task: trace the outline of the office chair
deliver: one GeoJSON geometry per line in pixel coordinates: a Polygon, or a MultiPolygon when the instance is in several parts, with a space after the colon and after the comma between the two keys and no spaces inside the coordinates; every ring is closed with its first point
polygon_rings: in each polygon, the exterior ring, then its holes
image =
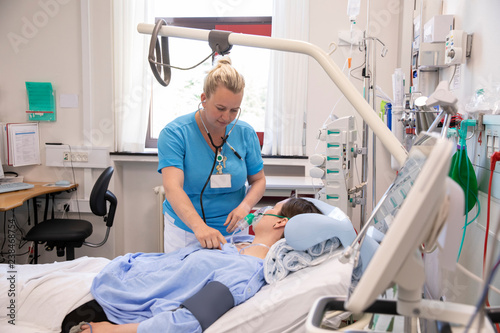
{"type": "Polygon", "coordinates": [[[94,247],[102,246],[107,240],[113,223],[117,204],[117,200],[114,194],[108,190],[110,180],[114,171],[113,167],[108,167],[101,174],[94,185],[91,193],[89,202],[92,213],[98,216],[102,216],[106,224],[107,228],[104,240],[96,244],[91,243],[84,241],[92,234],[93,228],[91,222],[85,220],[65,218],[61,219],[48,219],[38,224],[31,228],[24,238],[28,241],[33,241],[39,244],[46,243],[45,250],[51,250],[55,247],[57,250],[57,256],[62,257],[66,253],[66,260],[72,260],[75,258],[74,249],[83,245],[94,247]],[[109,201],[109,210],[107,207],[109,201]]]}

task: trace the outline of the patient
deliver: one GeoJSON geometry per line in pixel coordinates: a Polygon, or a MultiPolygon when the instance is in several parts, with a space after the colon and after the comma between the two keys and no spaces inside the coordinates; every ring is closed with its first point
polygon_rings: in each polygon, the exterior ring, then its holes
{"type": "Polygon", "coordinates": [[[143,253],[129,254],[116,258],[95,277],[90,291],[96,300],[87,303],[71,312],[62,323],[62,332],[68,332],[71,327],[83,321],[92,323],[81,325],[82,332],[88,333],[111,332],[154,332],[160,329],[164,332],[202,332],[202,326],[196,317],[184,305],[189,303],[189,299],[212,281],[225,286],[234,300],[230,306],[236,306],[253,296],[265,283],[263,271],[263,260],[272,245],[283,237],[285,225],[291,217],[303,213],[322,213],[312,202],[299,198],[291,198],[280,202],[267,212],[254,228],[255,237],[247,236],[235,237],[235,244],[238,239],[248,241],[234,245],[230,243],[222,245],[222,249],[205,249],[200,246],[187,247],[171,253],[143,253]]]}

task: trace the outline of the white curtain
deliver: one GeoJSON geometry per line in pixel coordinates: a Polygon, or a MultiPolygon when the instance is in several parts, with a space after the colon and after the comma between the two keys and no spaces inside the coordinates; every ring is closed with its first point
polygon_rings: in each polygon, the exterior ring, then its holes
{"type": "MultiPolygon", "coordinates": [[[[307,99],[307,85],[308,57],[304,55],[279,51],[272,51],[266,114],[266,123],[262,153],[266,155],[304,155],[305,122],[307,99]]],[[[309,0],[275,0],[273,11],[272,37],[308,41],[309,37],[309,0]]]]}
{"type": "Polygon", "coordinates": [[[151,78],[147,56],[149,45],[149,35],[137,33],[137,23],[154,22],[153,9],[153,2],[145,0],[126,1],[120,0],[114,0],[113,4],[114,78],[114,95],[115,127],[116,131],[115,150],[122,152],[144,152],[150,101],[150,92],[151,78]]]}

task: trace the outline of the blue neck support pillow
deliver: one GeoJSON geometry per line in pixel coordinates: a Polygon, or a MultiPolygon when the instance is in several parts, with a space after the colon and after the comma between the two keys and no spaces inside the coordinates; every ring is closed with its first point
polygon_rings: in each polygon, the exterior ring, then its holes
{"type": "MultiPolygon", "coordinates": [[[[284,234],[287,243],[297,251],[304,251],[309,248],[330,238],[337,237],[344,247],[350,246],[356,237],[356,233],[348,216],[338,208],[316,199],[304,198],[315,204],[316,206],[323,214],[308,213],[296,215],[288,221],[285,227],[284,234]]],[[[366,236],[360,251],[361,261],[363,266],[362,270],[364,270],[371,259],[379,244],[370,237],[366,236]]]]}

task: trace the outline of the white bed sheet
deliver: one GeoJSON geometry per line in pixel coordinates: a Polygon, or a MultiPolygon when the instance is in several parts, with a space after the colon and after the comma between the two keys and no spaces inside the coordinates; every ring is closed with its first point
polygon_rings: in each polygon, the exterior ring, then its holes
{"type": "Polygon", "coordinates": [[[283,333],[294,332],[305,332],[305,321],[313,303],[321,296],[346,296],[350,285],[352,270],[352,264],[343,264],[338,261],[338,255],[343,251],[342,247],[334,251],[334,256],[318,266],[306,268],[291,274],[284,279],[272,285],[265,285],[255,296],[229,311],[207,329],[205,333],[228,332],[242,333],[249,332],[283,333]]]}
{"type": "MultiPolygon", "coordinates": [[[[232,309],[206,330],[207,333],[232,332],[303,332],[305,319],[312,305],[317,298],[327,295],[346,295],[350,282],[352,266],[340,263],[335,257],[315,267],[310,267],[291,274],[283,280],[271,285],[266,285],[253,297],[244,303],[232,309]]],[[[65,315],[77,307],[92,299],[89,291],[93,278],[109,261],[108,259],[83,257],[73,261],[34,266],[16,266],[18,287],[16,326],[8,324],[9,319],[5,310],[0,311],[0,331],[12,333],[49,333],[60,332],[60,325],[65,315]]],[[[0,290],[1,308],[6,309],[8,297],[7,265],[0,265],[0,290]]],[[[343,250],[337,249],[337,253],[343,250]]]]}
{"type": "Polygon", "coordinates": [[[93,278],[103,267],[109,263],[109,259],[82,257],[75,260],[41,265],[16,265],[14,269],[17,281],[16,292],[16,306],[17,310],[15,326],[8,323],[10,319],[7,315],[7,305],[10,300],[8,293],[10,286],[7,280],[7,275],[11,275],[8,265],[4,264],[0,265],[0,308],[0,332],[25,333],[39,332],[44,333],[60,332],[62,321],[67,314],[77,307],[92,299],[90,288],[93,278]]]}

